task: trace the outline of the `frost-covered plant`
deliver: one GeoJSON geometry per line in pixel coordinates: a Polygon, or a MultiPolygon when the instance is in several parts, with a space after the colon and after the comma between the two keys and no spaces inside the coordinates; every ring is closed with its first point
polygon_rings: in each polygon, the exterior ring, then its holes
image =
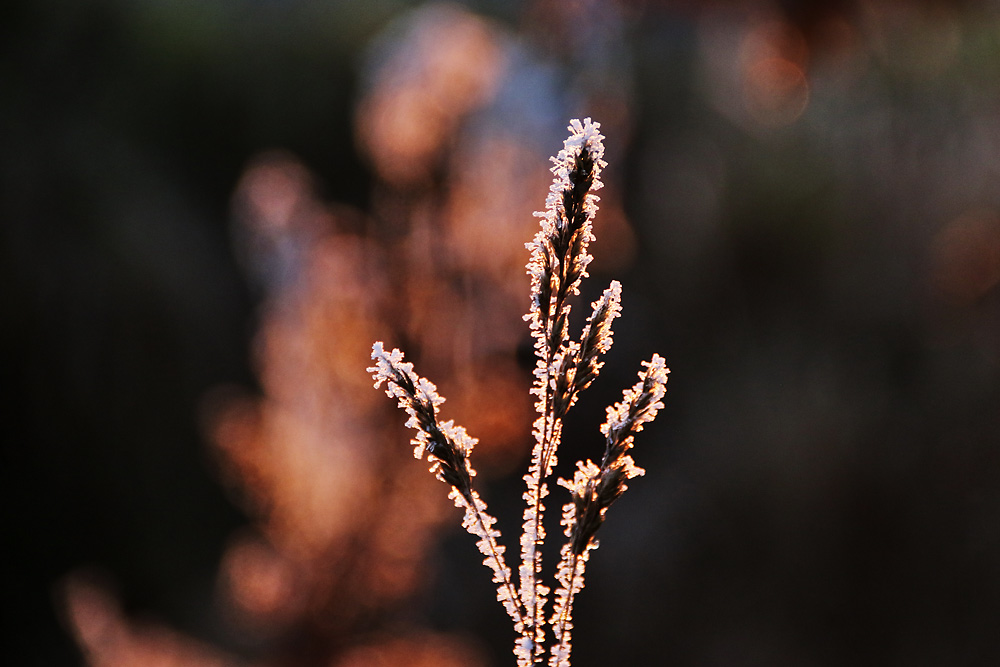
{"type": "Polygon", "coordinates": [[[643,364],[638,383],[624,392],[622,401],[607,409],[607,420],[601,428],[606,448],[600,463],[578,461],[573,479],[557,481],[570,492],[570,501],[563,506],[561,525],[567,539],[561,551],[552,610],[546,619],[546,607],[551,589],[541,581],[544,506],[562,432],[562,419],[603,367],[602,355],[612,346],[611,322],[620,315],[621,285],[615,280],[596,302],[578,341],[569,339],[570,296],[579,294],[579,285],[592,258],[588,252],[597,205],[604,149],[599,122],[571,120],[570,135],[553,161],[554,178],[541,219],[541,229],[527,246],[531,255],[526,269],[531,279],[531,305],[527,315],[537,358],[531,392],[536,398],[535,442],[525,482],[521,559],[516,581],[507,565],[495,519],[473,487],[475,473],[468,458],[477,441],[451,421],[438,421],[438,407],[444,402],[433,383],[417,375],[398,349],[386,351],[381,341],[373,344],[371,369],[376,389],[385,383],[387,392],[410,416],[406,425],[418,431],[413,440],[415,458],[429,458],[432,472],[451,487],[449,496],[465,513],[463,527],[474,536],[497,585],[497,597],[513,621],[517,638],[513,649],[519,667],[544,664],[547,654],[549,667],[569,667],[574,596],[583,588],[585,569],[591,551],[599,546],[594,536],[611,504],[625,492],[628,480],[645,473],[630,456],[634,435],[656,416],[666,389],[668,370],[659,354],[643,364]],[[547,640],[545,625],[551,626],[552,638],[547,640]]]}

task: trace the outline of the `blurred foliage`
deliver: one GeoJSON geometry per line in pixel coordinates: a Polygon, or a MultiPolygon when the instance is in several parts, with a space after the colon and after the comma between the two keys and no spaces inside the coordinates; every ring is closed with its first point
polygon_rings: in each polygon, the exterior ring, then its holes
{"type": "MultiPolygon", "coordinates": [[[[463,108],[425,107],[442,130],[422,177],[381,172],[377,148],[354,114],[381,89],[378,68],[406,61],[394,49],[419,16],[404,2],[66,0],[8,3],[0,12],[0,282],[9,420],[4,463],[13,564],[3,572],[8,662],[21,665],[75,664],[81,656],[73,641],[114,625],[122,652],[172,646],[191,660],[284,660],[294,664],[365,664],[435,655],[431,639],[397,637],[385,623],[364,637],[336,638],[305,613],[269,645],[220,610],[220,571],[251,562],[282,571],[245,531],[268,532],[268,515],[245,501],[206,424],[206,401],[221,386],[242,386],[262,407],[278,398],[257,340],[286,317],[267,304],[349,304],[360,292],[293,302],[241,253],[240,184],[262,155],[288,155],[308,176],[312,206],[339,221],[311,240],[363,239],[381,247],[384,277],[400,300],[379,314],[446,382],[476,375],[459,361],[512,360],[520,343],[488,317],[520,310],[517,263],[475,242],[488,233],[520,234],[516,219],[493,225],[504,209],[541,208],[547,178],[528,181],[557,147],[566,119],[589,113],[606,125],[610,163],[592,283],[622,278],[630,324],[619,332],[607,366],[619,373],[596,384],[567,435],[589,456],[601,410],[632,377],[628,361],[662,350],[673,371],[666,409],[635,457],[648,471],[608,524],[577,609],[576,664],[984,664],[1000,661],[1000,281],[1000,9],[989,2],[472,2],[504,63],[503,75],[463,108]],[[492,336],[488,352],[469,344],[462,330],[492,336]],[[427,303],[449,316],[429,319],[427,303]]],[[[387,608],[385,618],[461,639],[449,658],[460,662],[479,651],[506,665],[508,628],[472,546],[454,527],[428,550],[427,583],[387,608]]],[[[519,516],[517,466],[497,460],[490,499],[501,519],[519,516]]],[[[456,419],[471,426],[478,403],[455,399],[456,419]]],[[[412,464],[401,430],[396,433],[401,465],[412,464]]]]}

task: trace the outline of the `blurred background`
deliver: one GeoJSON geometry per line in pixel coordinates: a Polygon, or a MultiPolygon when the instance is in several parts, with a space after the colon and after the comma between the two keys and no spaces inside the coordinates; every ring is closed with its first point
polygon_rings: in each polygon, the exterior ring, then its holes
{"type": "MultiPolygon", "coordinates": [[[[14,665],[498,666],[511,664],[512,630],[444,488],[412,456],[402,416],[365,373],[372,340],[401,347],[448,399],[443,411],[481,440],[474,455],[479,485],[516,553],[531,418],[526,250],[550,181],[548,158],[560,148],[569,118],[591,116],[603,124],[608,160],[592,268],[572,326],[613,277],[624,282],[623,311],[605,371],[569,416],[562,463],[601,455],[600,421],[654,351],[673,369],[664,412],[638,439],[635,458],[648,471],[611,512],[576,608],[575,665],[994,665],[1000,662],[1000,10],[997,2],[541,0],[443,3],[311,0],[51,0],[5,3],[0,12],[0,97],[3,337],[5,538],[3,663],[14,665]]],[[[550,569],[561,541],[553,525],[550,569]]]]}

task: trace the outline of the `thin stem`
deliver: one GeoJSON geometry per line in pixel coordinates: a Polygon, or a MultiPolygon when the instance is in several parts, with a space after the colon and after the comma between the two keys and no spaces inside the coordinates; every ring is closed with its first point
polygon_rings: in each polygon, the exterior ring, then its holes
{"type": "MultiPolygon", "coordinates": [[[[479,527],[484,534],[488,536],[487,543],[490,549],[490,556],[494,561],[503,566],[505,562],[502,553],[499,552],[497,542],[490,532],[490,529],[484,520],[481,512],[476,508],[474,511],[479,527]]],[[[517,603],[518,598],[516,589],[510,579],[509,570],[504,567],[497,573],[502,575],[502,584],[507,591],[510,598],[514,603],[515,614],[512,614],[516,623],[520,623],[523,628],[524,618],[521,608],[517,603]]]]}
{"type": "Polygon", "coordinates": [[[556,666],[556,658],[562,651],[567,651],[570,645],[572,631],[571,627],[567,632],[566,625],[568,621],[572,616],[572,606],[577,588],[574,584],[576,579],[576,570],[577,566],[581,561],[580,555],[574,552],[572,556],[569,573],[569,579],[568,594],[564,604],[559,614],[557,627],[554,628],[554,634],[559,640],[559,644],[552,650],[553,658],[552,665],[556,666]]]}
{"type": "Polygon", "coordinates": [[[539,582],[542,547],[545,541],[543,499],[547,491],[545,480],[551,475],[561,437],[561,419],[573,402],[575,387],[567,383],[578,362],[578,347],[568,337],[569,296],[575,293],[590,261],[587,246],[593,237],[591,229],[597,198],[592,192],[602,187],[598,175],[603,165],[603,144],[598,125],[587,119],[582,123],[574,120],[570,126],[571,135],[557,157],[553,159],[555,178],[546,201],[546,211],[535,214],[543,219],[542,229],[528,246],[532,253],[527,269],[532,278],[532,306],[527,318],[531,321],[537,359],[533,393],[538,397],[536,408],[540,414],[536,429],[536,443],[530,471],[526,478],[527,485],[524,533],[522,537],[521,594],[534,643],[531,648],[533,662],[544,656],[544,610],[548,589],[539,582]]]}

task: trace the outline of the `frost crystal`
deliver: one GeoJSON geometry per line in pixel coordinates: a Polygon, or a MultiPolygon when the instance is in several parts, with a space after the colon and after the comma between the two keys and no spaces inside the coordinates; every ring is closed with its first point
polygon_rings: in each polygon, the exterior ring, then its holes
{"type": "Polygon", "coordinates": [[[635,435],[662,409],[668,370],[659,354],[643,364],[639,383],[624,391],[622,401],[607,409],[607,422],[600,428],[606,442],[602,462],[579,461],[572,480],[558,479],[558,484],[568,490],[571,501],[563,505],[561,521],[566,540],[561,550],[551,613],[546,620],[546,606],[552,589],[541,582],[542,552],[546,537],[543,525],[544,507],[562,433],[562,421],[581,393],[597,378],[613,340],[612,323],[621,313],[621,285],[615,280],[595,303],[578,341],[570,338],[568,297],[575,295],[592,259],[588,252],[601,182],[604,148],[600,125],[588,119],[571,121],[563,148],[552,160],[553,179],[541,217],[540,230],[526,246],[531,253],[526,269],[531,280],[530,307],[524,319],[529,322],[536,355],[532,391],[538,416],[533,425],[534,445],[525,481],[519,568],[516,583],[506,562],[495,520],[472,485],[475,474],[468,457],[477,441],[451,421],[439,422],[437,409],[444,401],[433,383],[417,375],[398,349],[386,352],[381,341],[373,344],[371,372],[377,389],[385,383],[385,390],[409,416],[406,425],[414,430],[414,456],[431,460],[431,471],[451,488],[448,496],[464,513],[462,526],[473,535],[497,586],[497,598],[513,621],[517,636],[513,651],[519,667],[542,665],[548,656],[548,667],[570,667],[573,598],[584,588],[586,564],[598,545],[595,535],[612,503],[627,489],[627,481],[644,474],[629,454],[635,435]],[[546,624],[551,626],[552,641],[546,652],[546,624]]]}
{"type": "Polygon", "coordinates": [[[397,348],[386,354],[382,341],[373,344],[372,355],[375,365],[367,369],[373,375],[376,389],[386,382],[386,395],[397,398],[400,406],[410,415],[406,425],[418,432],[413,440],[415,457],[422,458],[425,452],[432,462],[431,469],[435,476],[452,487],[449,496],[458,508],[464,509],[463,528],[478,538],[477,546],[486,557],[482,562],[494,572],[493,581],[498,584],[497,597],[513,620],[518,631],[524,626],[516,589],[511,580],[511,573],[504,560],[504,547],[498,544],[499,532],[493,526],[497,520],[488,513],[486,504],[472,487],[472,478],[476,475],[467,458],[476,443],[461,426],[457,426],[451,421],[439,422],[437,416],[438,408],[444,401],[430,381],[415,374],[411,363],[403,362],[403,354],[397,348]]]}

